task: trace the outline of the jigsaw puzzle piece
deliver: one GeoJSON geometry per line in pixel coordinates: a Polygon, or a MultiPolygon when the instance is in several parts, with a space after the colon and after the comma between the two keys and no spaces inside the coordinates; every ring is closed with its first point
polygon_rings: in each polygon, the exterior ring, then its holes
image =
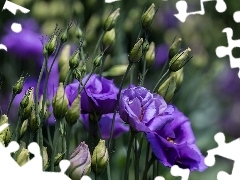
{"type": "Polygon", "coordinates": [[[165,178],[161,176],[158,176],[153,179],[155,180],[165,180],[165,178]]]}
{"type": "Polygon", "coordinates": [[[234,12],[233,16],[234,20],[236,23],[240,23],[240,11],[235,11],[237,12],[234,12]]]}
{"type": "Polygon", "coordinates": [[[190,170],[188,169],[183,169],[176,165],[175,165],[171,167],[171,171],[170,171],[173,176],[180,176],[183,178],[180,180],[188,180],[190,172],[190,170]]]}

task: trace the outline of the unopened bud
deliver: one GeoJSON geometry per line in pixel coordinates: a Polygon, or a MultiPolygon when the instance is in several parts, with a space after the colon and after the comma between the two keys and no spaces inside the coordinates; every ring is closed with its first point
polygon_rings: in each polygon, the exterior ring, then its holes
{"type": "Polygon", "coordinates": [[[145,59],[146,61],[146,66],[147,68],[151,68],[154,62],[155,58],[155,46],[154,42],[151,42],[149,48],[149,49],[146,53],[145,59]]]}
{"type": "Polygon", "coordinates": [[[176,88],[175,93],[179,90],[183,81],[184,75],[183,69],[185,68],[181,68],[181,69],[175,72],[173,72],[169,75],[171,76],[175,76],[176,78],[176,88]]]}
{"type": "Polygon", "coordinates": [[[71,19],[68,23],[66,30],[63,32],[60,38],[61,42],[64,43],[68,40],[68,33],[69,29],[76,23],[72,20],[71,19]]]}
{"type": "Polygon", "coordinates": [[[174,56],[171,60],[169,64],[169,70],[173,72],[175,72],[182,68],[186,63],[187,63],[189,54],[191,51],[191,49],[189,48],[184,51],[174,56]]]}
{"type": "Polygon", "coordinates": [[[19,80],[17,82],[13,87],[13,91],[12,89],[13,93],[14,94],[16,95],[21,93],[23,88],[25,78],[21,76],[19,80]]]}
{"type": "Polygon", "coordinates": [[[141,38],[134,46],[131,51],[128,57],[129,62],[132,63],[136,63],[140,61],[143,55],[143,38],[141,38]]]}
{"type": "Polygon", "coordinates": [[[108,31],[115,27],[116,22],[120,14],[120,8],[117,8],[116,10],[109,15],[104,24],[104,28],[103,26],[104,31],[108,31]]]}
{"type": "Polygon", "coordinates": [[[28,124],[28,120],[26,120],[28,119],[24,120],[20,129],[20,135],[18,140],[21,140],[25,134],[27,130],[28,124]]]}
{"type": "Polygon", "coordinates": [[[40,121],[39,123],[36,117],[36,113],[34,109],[33,110],[31,113],[29,121],[29,127],[30,131],[34,133],[35,132],[39,129],[40,121]]]}
{"type": "MultiPolygon", "coordinates": [[[[5,145],[9,143],[11,136],[9,127],[6,128],[2,131],[0,133],[1,138],[5,145]]],[[[8,117],[5,115],[1,115],[0,120],[0,126],[1,126],[6,123],[8,124],[8,117]]]]}
{"type": "Polygon", "coordinates": [[[64,154],[62,153],[57,153],[54,158],[54,166],[58,166],[61,160],[63,160],[64,154]]]}
{"type": "Polygon", "coordinates": [[[43,167],[46,167],[48,164],[48,160],[47,147],[43,147],[43,167]]]}
{"type": "Polygon", "coordinates": [[[174,76],[170,76],[159,88],[157,92],[160,95],[164,98],[167,103],[171,101],[175,93],[176,87],[176,77],[174,76]]]}
{"type": "Polygon", "coordinates": [[[68,110],[66,114],[65,113],[65,118],[67,123],[72,126],[73,125],[76,123],[80,115],[80,96],[79,94],[73,102],[71,106],[68,110]]]}
{"type": "Polygon", "coordinates": [[[179,52],[180,46],[182,42],[182,39],[180,38],[175,41],[173,43],[170,47],[169,52],[169,56],[168,54],[169,59],[171,59],[179,52]]]}
{"type": "Polygon", "coordinates": [[[58,36],[55,34],[50,38],[49,42],[47,42],[45,46],[48,56],[52,55],[55,50],[57,44],[57,40],[58,36]]]}
{"type": "Polygon", "coordinates": [[[70,57],[69,62],[69,67],[73,70],[77,68],[79,64],[80,60],[80,51],[78,50],[76,51],[75,51],[73,55],[70,57]]]}
{"type": "Polygon", "coordinates": [[[82,176],[90,172],[91,168],[91,156],[88,147],[88,145],[84,143],[86,142],[81,142],[80,144],[74,151],[71,155],[70,157],[70,161],[71,163],[69,169],[68,168],[70,177],[73,180],[77,180],[81,179],[82,176]]]}
{"type": "Polygon", "coordinates": [[[103,49],[106,50],[106,53],[110,53],[114,46],[115,42],[116,35],[115,32],[115,28],[113,28],[109,31],[106,31],[103,37],[103,42],[102,40],[103,44],[103,49]]]}
{"type": "Polygon", "coordinates": [[[30,115],[32,111],[34,104],[34,98],[33,94],[34,92],[34,88],[32,87],[30,87],[26,93],[23,99],[20,104],[22,106],[20,107],[21,109],[20,111],[22,119],[23,120],[27,119],[30,115]]]}
{"type": "Polygon", "coordinates": [[[58,68],[60,71],[63,66],[67,66],[68,68],[68,62],[70,57],[71,47],[70,45],[65,45],[62,50],[58,59],[58,68]]]}
{"type": "Polygon", "coordinates": [[[101,65],[102,61],[103,54],[98,55],[94,60],[93,63],[94,67],[99,67],[101,65]]]}
{"type": "Polygon", "coordinates": [[[78,26],[76,29],[75,34],[78,39],[82,38],[83,37],[83,33],[80,27],[78,26]]]}
{"type": "Polygon", "coordinates": [[[92,159],[92,167],[94,172],[98,174],[101,174],[106,167],[108,163],[109,155],[108,156],[108,151],[105,144],[105,140],[101,140],[101,138],[98,144],[95,148],[93,152],[92,159]]]}
{"type": "Polygon", "coordinates": [[[28,162],[29,160],[30,153],[29,152],[26,148],[22,147],[20,147],[20,149],[16,152],[17,154],[16,161],[20,167],[21,166],[22,166],[28,162]]]}
{"type": "Polygon", "coordinates": [[[68,108],[68,100],[66,95],[65,92],[64,88],[63,83],[59,83],[59,86],[57,91],[54,97],[53,96],[52,104],[54,117],[58,120],[62,119],[64,116],[68,108]]]}
{"type": "Polygon", "coordinates": [[[151,5],[142,16],[141,18],[142,22],[142,27],[144,28],[148,28],[151,24],[155,15],[155,4],[151,4],[151,5]]]}

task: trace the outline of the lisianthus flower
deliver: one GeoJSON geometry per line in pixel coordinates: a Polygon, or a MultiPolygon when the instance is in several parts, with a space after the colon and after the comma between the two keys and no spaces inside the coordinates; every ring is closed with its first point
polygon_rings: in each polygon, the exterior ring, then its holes
{"type": "MultiPolygon", "coordinates": [[[[101,119],[99,121],[99,126],[102,140],[103,139],[109,139],[110,135],[112,122],[113,114],[114,113],[109,113],[111,114],[106,114],[102,115],[101,119]]],[[[118,113],[117,112],[116,116],[113,129],[113,133],[112,137],[115,138],[117,138],[122,134],[129,131],[129,126],[126,125],[120,117],[118,113]]],[[[85,129],[89,129],[89,115],[87,114],[82,114],[84,125],[87,128],[85,129]]],[[[97,132],[97,131],[98,130],[94,131],[97,132]]]]}
{"type": "Polygon", "coordinates": [[[42,36],[39,32],[39,28],[35,20],[31,19],[26,19],[24,20],[20,20],[20,22],[22,26],[22,31],[18,33],[12,32],[10,24],[12,24],[13,23],[8,23],[5,27],[5,35],[1,38],[1,42],[7,46],[8,50],[8,52],[12,53],[17,57],[26,59],[33,58],[38,60],[43,59],[43,56],[42,51],[43,47],[41,42],[40,39],[42,36]]]}
{"type": "Polygon", "coordinates": [[[163,66],[168,59],[169,46],[166,44],[161,44],[157,46],[155,51],[156,57],[155,59],[153,68],[157,68],[156,69],[163,66]]]}
{"type": "MultiPolygon", "coordinates": [[[[104,114],[113,113],[116,104],[117,98],[118,89],[114,84],[112,80],[105,79],[104,77],[101,77],[95,74],[92,74],[86,85],[84,90],[81,93],[81,104],[82,112],[85,113],[89,113],[93,112],[94,107],[94,111],[98,114],[104,114]]],[[[87,79],[88,75],[83,78],[83,84],[87,79]]]]}
{"type": "Polygon", "coordinates": [[[174,120],[168,123],[159,130],[154,132],[146,132],[147,141],[148,140],[157,159],[166,166],[170,167],[175,164],[182,168],[187,168],[191,170],[191,171],[196,170],[201,172],[205,170],[206,166],[204,163],[204,158],[198,148],[195,144],[195,138],[188,118],[175,107],[173,112],[174,120]]]}
{"type": "Polygon", "coordinates": [[[173,112],[173,109],[171,105],[167,105],[167,104],[162,97],[156,94],[153,94],[148,90],[143,87],[134,87],[125,90],[121,93],[119,105],[119,113],[121,118],[135,130],[138,131],[148,132],[157,131],[157,130],[162,128],[166,123],[172,121],[173,117],[171,113],[173,112]]]}

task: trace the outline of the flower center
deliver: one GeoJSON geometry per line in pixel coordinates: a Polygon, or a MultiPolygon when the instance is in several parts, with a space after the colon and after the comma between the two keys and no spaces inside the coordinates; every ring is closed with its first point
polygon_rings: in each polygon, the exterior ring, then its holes
{"type": "Polygon", "coordinates": [[[176,144],[172,138],[168,137],[167,136],[167,141],[169,141],[171,143],[176,144]]]}

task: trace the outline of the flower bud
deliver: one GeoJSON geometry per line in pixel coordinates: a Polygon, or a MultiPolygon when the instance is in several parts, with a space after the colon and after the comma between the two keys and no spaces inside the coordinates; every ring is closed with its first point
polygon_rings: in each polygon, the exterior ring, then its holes
{"type": "Polygon", "coordinates": [[[145,51],[146,53],[149,49],[149,43],[147,39],[146,38],[143,44],[144,53],[145,51]]]}
{"type": "Polygon", "coordinates": [[[77,70],[76,68],[73,72],[74,78],[78,80],[80,83],[81,81],[83,76],[82,75],[81,71],[77,68],[77,70]]]}
{"type": "Polygon", "coordinates": [[[33,94],[34,88],[32,87],[30,88],[29,88],[20,104],[21,106],[20,105],[21,110],[20,111],[22,119],[23,120],[27,119],[30,115],[32,111],[34,104],[34,98],[33,94]]]}
{"type": "Polygon", "coordinates": [[[154,62],[155,58],[155,43],[153,42],[151,42],[148,50],[146,53],[145,58],[146,62],[146,66],[147,68],[151,68],[154,62]]]}
{"type": "Polygon", "coordinates": [[[175,72],[173,72],[169,75],[171,76],[175,76],[176,78],[176,88],[175,93],[179,90],[183,81],[184,75],[183,68],[181,68],[181,69],[175,72]]]}
{"type": "Polygon", "coordinates": [[[128,57],[129,62],[132,63],[136,63],[140,61],[143,55],[143,38],[141,38],[134,46],[131,51],[128,57]]]}
{"type": "Polygon", "coordinates": [[[36,113],[34,109],[33,110],[31,113],[29,121],[29,127],[30,131],[34,133],[35,132],[39,129],[39,125],[40,121],[39,123],[36,117],[36,113]]]}
{"type": "Polygon", "coordinates": [[[17,156],[16,157],[16,162],[20,165],[18,166],[23,166],[25,164],[29,161],[29,156],[30,154],[28,150],[24,147],[22,146],[25,146],[21,144],[20,149],[16,152],[17,156]]]}
{"type": "Polygon", "coordinates": [[[157,92],[160,95],[164,98],[167,103],[171,101],[175,93],[176,87],[176,77],[174,76],[170,76],[159,88],[157,92]]]}
{"type": "Polygon", "coordinates": [[[106,31],[103,37],[103,42],[102,40],[103,45],[103,49],[106,50],[107,53],[110,53],[114,46],[115,42],[116,35],[115,32],[115,28],[113,28],[109,31],[106,31]]]}
{"type": "Polygon", "coordinates": [[[94,172],[98,174],[102,173],[103,171],[106,167],[108,163],[109,155],[108,156],[108,151],[105,145],[105,140],[101,140],[101,138],[98,144],[95,148],[93,152],[92,159],[92,167],[94,172]]]}
{"type": "Polygon", "coordinates": [[[61,42],[64,43],[68,40],[68,33],[69,29],[76,23],[72,20],[71,19],[68,23],[66,30],[63,32],[60,38],[61,42]]]}
{"type": "Polygon", "coordinates": [[[41,95],[39,100],[39,104],[38,109],[41,115],[42,111],[43,111],[44,115],[43,113],[43,120],[46,120],[48,117],[48,113],[47,100],[45,101],[44,108],[43,106],[42,102],[43,104],[43,95],[41,95]],[[43,107],[43,110],[42,109],[43,107]]]}
{"type": "Polygon", "coordinates": [[[47,53],[48,56],[52,55],[55,50],[57,43],[57,39],[58,37],[55,33],[46,44],[45,46],[47,53]]]}
{"type": "Polygon", "coordinates": [[[48,164],[48,160],[47,147],[43,147],[43,167],[45,168],[48,164]]]}
{"type": "Polygon", "coordinates": [[[73,70],[77,68],[79,64],[80,60],[80,50],[76,50],[78,51],[75,51],[73,55],[70,57],[69,62],[69,67],[73,70]]]}
{"type": "Polygon", "coordinates": [[[71,179],[73,180],[77,180],[81,179],[81,177],[89,172],[90,172],[91,168],[91,156],[88,147],[89,146],[84,143],[86,142],[81,142],[79,146],[75,149],[73,153],[71,154],[70,159],[71,164],[68,170],[69,170],[69,174],[71,179]]]}
{"type": "Polygon", "coordinates": [[[72,126],[73,125],[76,123],[80,115],[80,96],[79,94],[73,102],[71,106],[68,110],[66,114],[65,113],[65,118],[67,123],[72,126]]]}
{"type": "MultiPolygon", "coordinates": [[[[5,145],[9,143],[11,136],[9,127],[6,128],[2,131],[0,133],[1,138],[5,145]]],[[[1,126],[6,123],[8,124],[8,117],[5,115],[1,115],[0,120],[0,126],[1,126]]]]}
{"type": "Polygon", "coordinates": [[[83,37],[83,33],[80,27],[78,26],[76,29],[75,34],[78,39],[82,38],[83,37]]]}
{"type": "Polygon", "coordinates": [[[28,119],[24,120],[20,129],[20,133],[19,140],[21,140],[25,134],[26,131],[28,126],[28,120],[26,120],[28,119]]]}
{"type": "Polygon", "coordinates": [[[109,15],[104,24],[104,28],[103,26],[104,31],[108,31],[115,27],[116,22],[120,14],[119,11],[120,13],[120,8],[117,8],[116,10],[109,15]]]}
{"type": "Polygon", "coordinates": [[[191,50],[189,47],[188,49],[187,49],[181,53],[178,54],[174,56],[171,60],[169,64],[169,70],[173,72],[175,72],[182,68],[186,63],[187,63],[189,54],[191,50]]]}
{"type": "Polygon", "coordinates": [[[153,3],[142,16],[141,19],[142,23],[142,27],[144,28],[148,28],[151,24],[155,15],[155,4],[153,3]]]}
{"type": "Polygon", "coordinates": [[[181,38],[177,39],[176,41],[174,41],[169,50],[169,56],[168,54],[169,59],[171,59],[179,52],[180,46],[182,42],[182,39],[181,38]]]}
{"type": "Polygon", "coordinates": [[[101,65],[102,61],[103,54],[102,53],[96,57],[93,62],[94,67],[99,67],[101,65]]]}
{"type": "Polygon", "coordinates": [[[70,45],[65,45],[62,50],[58,59],[58,71],[59,69],[60,71],[63,66],[67,66],[68,68],[68,62],[70,57],[71,47],[70,45]]]}
{"type": "Polygon", "coordinates": [[[13,91],[12,89],[14,95],[20,94],[22,91],[24,83],[25,78],[21,76],[19,80],[17,82],[13,87],[13,91]]]}
{"type": "Polygon", "coordinates": [[[65,92],[64,88],[63,83],[59,83],[59,86],[57,91],[54,97],[53,96],[52,104],[54,117],[58,120],[62,119],[67,111],[68,107],[68,100],[66,95],[65,92]]]}
{"type": "Polygon", "coordinates": [[[111,67],[108,71],[102,73],[104,74],[101,75],[106,76],[112,76],[110,77],[115,76],[120,76],[124,74],[126,72],[127,68],[128,65],[122,64],[124,65],[115,65],[111,67]]]}

